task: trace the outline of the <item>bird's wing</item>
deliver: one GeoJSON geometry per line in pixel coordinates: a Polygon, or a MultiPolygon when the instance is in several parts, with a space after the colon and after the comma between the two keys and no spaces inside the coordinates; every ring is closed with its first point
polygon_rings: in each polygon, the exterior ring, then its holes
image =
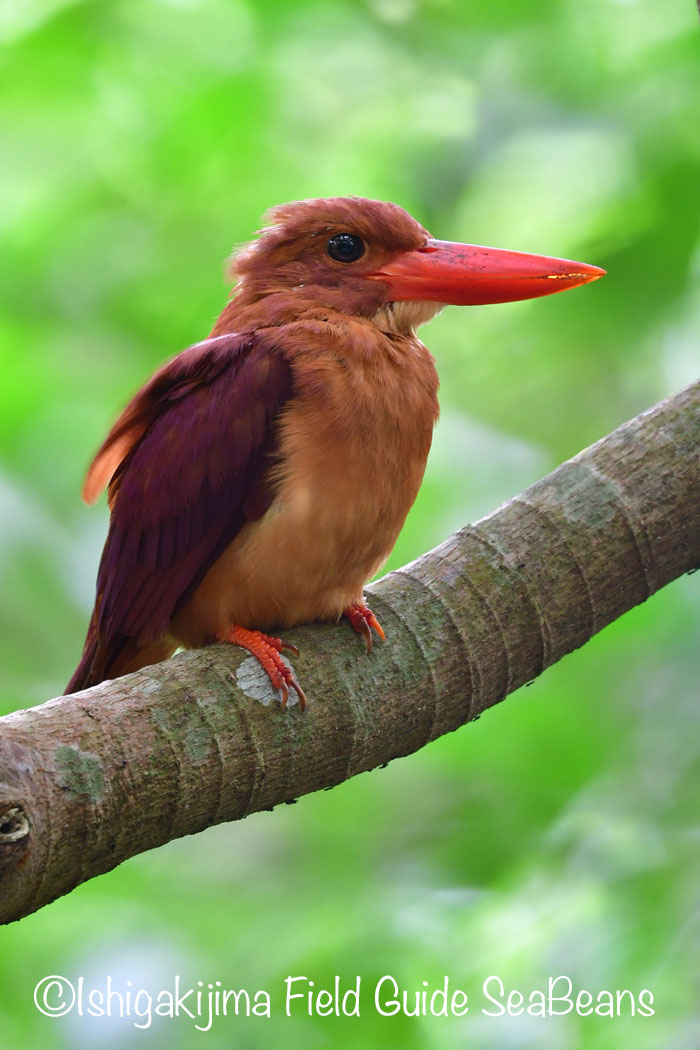
{"type": "Polygon", "coordinates": [[[109,647],[115,639],[129,637],[144,643],[161,637],[178,606],[190,594],[245,522],[263,514],[272,497],[263,482],[275,448],[275,421],[292,390],[292,372],[282,352],[257,334],[217,336],[187,349],[161,368],[125,409],[96,456],[86,482],[85,497],[93,499],[109,480],[111,523],[98,574],[94,626],[101,645],[109,647]]]}

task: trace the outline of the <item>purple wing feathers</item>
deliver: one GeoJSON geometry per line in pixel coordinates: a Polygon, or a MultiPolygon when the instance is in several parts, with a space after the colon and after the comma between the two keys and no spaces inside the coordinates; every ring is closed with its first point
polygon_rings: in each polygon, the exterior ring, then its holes
{"type": "MultiPolygon", "coordinates": [[[[98,574],[96,606],[86,644],[99,645],[101,651],[118,650],[125,640],[146,644],[162,636],[171,618],[247,520],[269,506],[270,493],[260,502],[260,483],[275,449],[275,420],[291,392],[292,372],[283,354],[256,335],[230,335],[213,338],[190,348],[163,366],[125,409],[95,459],[91,496],[98,481],[110,480],[111,523],[98,574]],[[114,469],[109,459],[125,448],[127,453],[114,469]]],[[[94,678],[83,674],[77,687],[94,678]]]]}

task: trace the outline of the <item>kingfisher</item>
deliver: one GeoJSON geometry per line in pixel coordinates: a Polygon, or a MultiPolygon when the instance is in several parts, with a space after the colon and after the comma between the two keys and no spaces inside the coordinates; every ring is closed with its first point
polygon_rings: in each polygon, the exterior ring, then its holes
{"type": "Polygon", "coordinates": [[[364,599],[363,586],[386,562],[420,487],[438,414],[438,378],[433,357],[415,333],[447,304],[476,305],[537,298],[591,282],[606,274],[602,268],[569,260],[434,239],[408,212],[396,204],[350,196],[285,203],[268,211],[258,237],[233,254],[231,269],[235,289],[208,337],[169,359],[132,398],[106,437],[88,471],[82,497],[90,505],[107,486],[111,521],[98,572],[95,602],[80,663],[66,689],[70,693],[166,659],[175,651],[226,640],[255,655],[285,706],[292,688],[303,710],[307,698],[282,650],[296,650],[276,634],[299,623],[347,619],[371,649],[373,632],[384,641],[384,631],[364,599]]]}

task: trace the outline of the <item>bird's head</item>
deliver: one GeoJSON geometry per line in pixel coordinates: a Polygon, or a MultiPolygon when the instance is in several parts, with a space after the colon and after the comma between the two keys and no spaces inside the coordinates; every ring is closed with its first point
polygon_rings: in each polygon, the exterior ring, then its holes
{"type": "Polygon", "coordinates": [[[433,239],[427,230],[396,204],[355,197],[305,200],[277,206],[268,212],[258,238],[234,254],[230,270],[237,282],[236,295],[251,303],[268,296],[292,296],[353,315],[366,317],[400,331],[410,331],[433,316],[446,304],[471,305],[508,302],[547,295],[593,281],[606,273],[598,267],[563,259],[433,239]]]}

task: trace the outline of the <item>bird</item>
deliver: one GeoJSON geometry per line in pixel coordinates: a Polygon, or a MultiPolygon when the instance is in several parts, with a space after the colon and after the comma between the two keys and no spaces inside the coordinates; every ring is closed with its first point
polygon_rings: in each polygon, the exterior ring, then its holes
{"type": "Polygon", "coordinates": [[[544,296],[594,281],[607,271],[581,262],[436,239],[399,204],[352,196],[302,200],[276,206],[266,213],[257,237],[234,252],[231,262],[232,293],[208,336],[165,362],[127,404],[92,461],[82,493],[89,505],[108,487],[109,528],[97,575],[96,597],[80,662],[67,687],[69,694],[165,660],[179,647],[194,648],[226,640],[248,651],[261,663],[284,708],[293,689],[303,710],[307,698],[282,650],[298,651],[276,634],[301,623],[347,619],[371,650],[373,633],[383,641],[384,631],[364,599],[364,585],[386,562],[420,487],[438,413],[438,378],[434,358],[415,333],[445,306],[501,303],[544,296]]]}

